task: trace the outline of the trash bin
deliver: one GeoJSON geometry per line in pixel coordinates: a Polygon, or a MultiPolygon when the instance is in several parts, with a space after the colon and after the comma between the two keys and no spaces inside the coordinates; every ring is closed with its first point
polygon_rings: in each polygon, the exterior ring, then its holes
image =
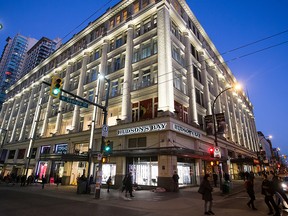
{"type": "Polygon", "coordinates": [[[77,184],[77,194],[83,194],[87,193],[87,182],[85,181],[78,181],[77,184]]]}
{"type": "Polygon", "coordinates": [[[222,186],[222,190],[223,194],[228,194],[230,192],[230,188],[229,183],[228,181],[225,181],[222,186]]]}

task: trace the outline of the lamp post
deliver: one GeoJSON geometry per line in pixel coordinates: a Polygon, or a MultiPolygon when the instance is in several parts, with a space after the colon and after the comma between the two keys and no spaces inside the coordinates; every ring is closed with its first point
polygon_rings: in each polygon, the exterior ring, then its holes
{"type": "MultiPolygon", "coordinates": [[[[215,110],[215,104],[220,95],[221,95],[225,92],[232,89],[236,89],[236,90],[240,89],[240,85],[234,85],[236,86],[232,86],[225,89],[220,92],[215,98],[212,104],[212,117],[213,123],[214,135],[214,139],[215,147],[218,147],[218,140],[216,126],[216,122],[215,113],[214,108],[215,110]]],[[[220,163],[219,162],[218,168],[219,172],[219,176],[220,178],[219,177],[220,188],[221,190],[222,180],[222,175],[220,163]]]]}
{"type": "MultiPolygon", "coordinates": [[[[103,110],[103,116],[104,114],[103,121],[102,130],[101,143],[100,150],[100,154],[103,155],[103,152],[105,144],[105,136],[103,132],[104,129],[107,128],[107,112],[109,95],[110,87],[110,80],[104,77],[108,85],[107,84],[107,89],[105,99],[105,104],[102,110],[103,110]]],[[[96,183],[95,198],[98,199],[100,198],[100,194],[102,181],[102,157],[99,161],[97,174],[96,183]]]]}

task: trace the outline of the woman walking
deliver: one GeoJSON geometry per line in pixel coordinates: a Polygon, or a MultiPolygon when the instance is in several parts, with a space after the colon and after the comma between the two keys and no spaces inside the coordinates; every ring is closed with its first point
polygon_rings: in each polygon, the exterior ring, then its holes
{"type": "Polygon", "coordinates": [[[255,196],[254,187],[253,181],[250,176],[249,176],[246,181],[245,184],[246,190],[250,198],[250,201],[247,203],[248,207],[254,209],[252,210],[257,210],[254,205],[255,196]]]}
{"type": "Polygon", "coordinates": [[[200,185],[199,190],[198,192],[202,194],[202,200],[204,200],[204,214],[207,215],[215,215],[213,211],[212,210],[212,199],[213,201],[212,195],[212,191],[213,189],[210,184],[209,179],[209,174],[205,174],[203,180],[200,185]]]}

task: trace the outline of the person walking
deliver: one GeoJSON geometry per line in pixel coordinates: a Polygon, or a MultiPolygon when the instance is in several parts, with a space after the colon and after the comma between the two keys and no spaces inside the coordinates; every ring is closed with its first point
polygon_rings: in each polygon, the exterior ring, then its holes
{"type": "Polygon", "coordinates": [[[262,189],[262,193],[265,197],[265,202],[268,208],[269,208],[269,212],[268,215],[272,215],[273,213],[273,209],[274,207],[275,212],[274,216],[280,216],[280,212],[279,209],[274,200],[273,197],[275,193],[272,182],[268,180],[268,178],[266,174],[263,174],[263,180],[261,188],[262,189]],[[272,207],[273,205],[273,208],[272,207]]]}
{"type": "Polygon", "coordinates": [[[178,192],[179,190],[179,174],[178,176],[177,171],[174,171],[174,173],[172,177],[173,181],[173,190],[174,192],[178,192]]]}
{"type": "Polygon", "coordinates": [[[245,184],[246,190],[250,198],[250,201],[247,203],[248,207],[254,209],[252,210],[257,210],[257,208],[255,208],[254,203],[255,197],[254,186],[252,178],[254,178],[250,176],[245,182],[245,184]]]}
{"type": "Polygon", "coordinates": [[[129,174],[128,174],[125,182],[125,186],[126,192],[125,196],[127,196],[127,192],[129,192],[130,196],[130,197],[134,197],[134,195],[132,193],[133,189],[133,185],[132,174],[130,171],[129,174]]]}
{"type": "Polygon", "coordinates": [[[210,184],[209,179],[210,175],[206,173],[200,185],[198,192],[202,194],[202,200],[204,200],[204,214],[207,215],[215,215],[213,211],[212,210],[212,199],[213,201],[212,195],[212,191],[213,189],[210,184]]]}
{"type": "Polygon", "coordinates": [[[272,181],[275,192],[276,192],[276,197],[279,199],[276,199],[277,203],[275,203],[279,206],[282,200],[282,207],[283,209],[287,209],[283,203],[283,201],[285,201],[287,205],[288,203],[288,199],[281,185],[281,182],[278,176],[273,173],[272,181]]]}
{"type": "Polygon", "coordinates": [[[106,182],[107,186],[107,191],[109,194],[110,190],[110,186],[112,185],[112,179],[110,175],[106,182]]]}

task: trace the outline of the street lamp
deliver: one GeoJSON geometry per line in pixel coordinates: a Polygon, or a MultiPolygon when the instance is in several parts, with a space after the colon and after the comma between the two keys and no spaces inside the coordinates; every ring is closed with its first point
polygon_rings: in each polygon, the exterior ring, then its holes
{"type": "MultiPolygon", "coordinates": [[[[99,78],[102,79],[104,78],[108,85],[107,86],[106,94],[105,99],[105,104],[102,110],[104,115],[102,129],[101,145],[100,148],[100,154],[103,155],[103,152],[105,144],[105,139],[106,137],[104,133],[104,129],[106,132],[107,128],[107,112],[109,95],[110,87],[110,80],[101,75],[100,74],[99,78]]],[[[97,176],[96,183],[95,198],[98,199],[100,198],[100,193],[102,181],[102,157],[101,160],[99,160],[97,176]]]]}
{"type": "MultiPolygon", "coordinates": [[[[215,104],[220,95],[221,95],[225,92],[232,89],[239,90],[241,89],[241,86],[238,84],[234,85],[236,86],[231,86],[221,91],[215,98],[212,104],[212,116],[214,131],[214,139],[215,147],[218,147],[218,140],[216,128],[216,122],[215,113],[214,108],[215,110],[215,104]]],[[[220,187],[221,189],[222,181],[222,176],[220,164],[219,162],[218,168],[219,172],[219,176],[220,177],[219,179],[220,187]]]]}

